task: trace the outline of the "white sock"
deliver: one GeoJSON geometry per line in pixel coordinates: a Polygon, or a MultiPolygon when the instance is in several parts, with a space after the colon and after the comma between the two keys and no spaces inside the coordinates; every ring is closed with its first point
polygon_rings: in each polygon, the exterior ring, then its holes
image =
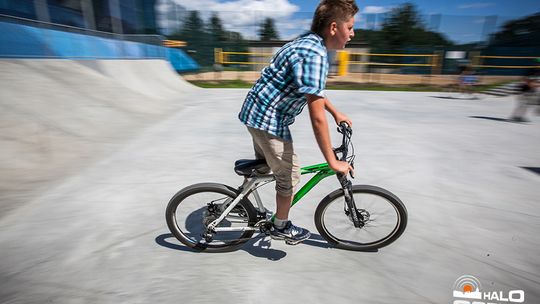
{"type": "Polygon", "coordinates": [[[283,229],[288,221],[288,219],[283,219],[285,220],[278,219],[277,216],[274,220],[273,225],[274,223],[275,228],[279,229],[283,229]]]}

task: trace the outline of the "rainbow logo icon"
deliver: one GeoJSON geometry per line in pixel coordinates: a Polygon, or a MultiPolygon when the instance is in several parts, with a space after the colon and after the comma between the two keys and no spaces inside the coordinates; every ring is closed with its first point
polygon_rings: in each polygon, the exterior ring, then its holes
{"type": "Polygon", "coordinates": [[[460,276],[456,281],[454,285],[453,296],[455,297],[473,299],[481,299],[482,297],[480,290],[481,290],[481,285],[479,280],[473,276],[469,275],[460,276]]]}

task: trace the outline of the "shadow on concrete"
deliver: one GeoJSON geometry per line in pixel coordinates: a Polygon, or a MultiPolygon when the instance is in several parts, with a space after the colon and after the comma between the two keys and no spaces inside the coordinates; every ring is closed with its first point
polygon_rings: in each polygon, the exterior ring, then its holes
{"type": "Polygon", "coordinates": [[[515,123],[516,121],[504,118],[491,117],[481,116],[469,116],[469,118],[483,119],[488,120],[496,121],[507,122],[515,123]]]}
{"type": "MultiPolygon", "coordinates": [[[[272,239],[264,234],[259,234],[244,244],[244,246],[240,249],[256,257],[263,258],[274,261],[280,260],[286,256],[286,252],[280,250],[269,248],[271,247],[272,239]]],[[[168,241],[166,239],[175,237],[170,233],[158,235],[155,240],[157,244],[170,249],[194,253],[202,253],[203,251],[196,250],[183,245],[175,244],[168,241]]],[[[305,245],[322,248],[335,248],[334,246],[326,242],[326,240],[319,235],[312,233],[310,238],[298,245],[305,245]]],[[[378,250],[374,249],[366,252],[378,252],[378,250]]]]}
{"type": "Polygon", "coordinates": [[[186,246],[182,245],[175,244],[167,241],[166,239],[170,238],[174,238],[174,236],[170,233],[166,233],[168,234],[162,234],[156,237],[155,240],[156,243],[164,247],[175,250],[190,252],[196,253],[199,251],[196,251],[186,246]]]}
{"type": "Polygon", "coordinates": [[[540,167],[521,167],[521,168],[532,172],[536,174],[540,175],[540,167]]]}
{"type": "MultiPolygon", "coordinates": [[[[252,237],[239,249],[247,252],[253,256],[263,258],[270,260],[280,260],[286,256],[286,252],[271,248],[272,239],[267,235],[263,233],[258,233],[252,237]]],[[[203,232],[201,223],[207,215],[205,213],[206,207],[202,207],[188,214],[185,220],[186,227],[191,227],[185,231],[189,238],[196,240],[201,240],[203,232]]],[[[205,252],[205,244],[200,242],[193,248],[183,245],[172,243],[166,240],[175,237],[170,233],[162,234],[156,237],[155,242],[160,245],[167,248],[181,251],[197,253],[205,252]]],[[[332,248],[336,247],[329,243],[319,234],[312,233],[309,239],[297,245],[305,246],[305,245],[322,248],[332,248]]],[[[224,232],[226,234],[216,234],[214,240],[218,241],[233,240],[244,237],[243,232],[231,235],[224,232]]],[[[225,219],[219,224],[224,224],[219,227],[232,227],[231,223],[225,219]]],[[[225,249],[219,252],[226,252],[235,251],[225,249]]],[[[371,252],[378,252],[378,250],[368,251],[371,252]]]]}
{"type": "MultiPolygon", "coordinates": [[[[265,258],[271,260],[278,260],[286,256],[286,252],[271,248],[271,238],[263,233],[255,234],[255,235],[242,246],[239,250],[243,250],[256,257],[265,258]]],[[[191,227],[184,232],[197,241],[203,233],[201,224],[205,215],[204,213],[207,207],[202,207],[188,214],[185,220],[186,227],[191,227]]],[[[204,252],[204,245],[197,245],[196,248],[190,248],[186,246],[169,242],[166,239],[175,237],[170,233],[157,236],[155,240],[157,244],[170,249],[196,253],[204,252]]],[[[312,233],[311,238],[305,241],[300,245],[307,245],[322,248],[329,248],[333,247],[324,240],[320,235],[312,233]]],[[[242,237],[242,234],[235,233],[227,234],[226,231],[224,235],[216,235],[215,241],[227,239],[237,239],[242,237]]],[[[221,222],[221,227],[232,227],[230,222],[225,219],[221,222]]],[[[228,252],[227,249],[221,252],[228,252]]]]}
{"type": "Polygon", "coordinates": [[[470,96],[472,97],[466,96],[468,97],[450,96],[429,96],[433,98],[443,99],[460,100],[478,100],[481,98],[474,96],[470,96]]]}
{"type": "MultiPolygon", "coordinates": [[[[286,256],[286,252],[270,248],[271,242],[269,238],[263,238],[255,237],[250,240],[244,244],[244,246],[239,250],[244,250],[253,256],[263,258],[274,261],[279,260],[286,256]]],[[[194,253],[203,253],[204,251],[195,250],[184,245],[177,244],[167,241],[167,239],[172,238],[174,239],[174,236],[170,233],[158,235],[155,240],[157,244],[170,249],[194,253]]]]}

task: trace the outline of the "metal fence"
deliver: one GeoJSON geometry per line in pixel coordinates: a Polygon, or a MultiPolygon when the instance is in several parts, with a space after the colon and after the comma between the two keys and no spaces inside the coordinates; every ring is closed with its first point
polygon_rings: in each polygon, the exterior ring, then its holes
{"type": "MultiPolygon", "coordinates": [[[[349,49],[332,63],[340,71],[393,73],[398,74],[457,74],[465,64],[475,69],[476,73],[483,75],[520,75],[527,69],[536,67],[535,59],[540,56],[540,43],[535,47],[522,47],[504,48],[491,46],[489,42],[493,35],[503,29],[505,23],[516,18],[499,16],[456,16],[434,14],[422,16],[422,23],[426,31],[439,33],[454,44],[445,46],[437,45],[407,45],[397,49],[380,48],[376,45],[367,45],[360,51],[354,48],[349,49]]],[[[272,54],[280,46],[257,48],[256,42],[260,42],[260,26],[268,16],[275,16],[275,28],[282,45],[309,30],[313,12],[296,12],[288,15],[270,12],[240,10],[236,12],[226,11],[215,12],[211,11],[197,11],[197,16],[201,30],[195,37],[189,37],[189,27],[195,13],[177,5],[156,18],[163,33],[187,40],[186,50],[203,66],[208,70],[215,69],[216,65],[221,65],[225,70],[259,71],[262,65],[267,64],[272,54]],[[221,41],[208,31],[211,27],[211,18],[219,17],[225,33],[235,32],[242,36],[243,44],[235,43],[225,39],[221,41]]],[[[379,14],[358,14],[355,28],[367,30],[380,30],[388,12],[379,14]]]]}

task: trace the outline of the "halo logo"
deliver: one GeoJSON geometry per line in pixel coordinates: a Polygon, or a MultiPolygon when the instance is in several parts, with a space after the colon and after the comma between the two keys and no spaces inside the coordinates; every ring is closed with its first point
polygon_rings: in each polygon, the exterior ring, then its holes
{"type": "Polygon", "coordinates": [[[464,275],[457,279],[454,285],[453,297],[473,299],[482,299],[482,295],[480,291],[481,289],[481,285],[478,279],[470,275],[464,275]]]}
{"type": "Polygon", "coordinates": [[[482,287],[479,280],[473,276],[469,275],[464,275],[457,279],[454,284],[453,293],[453,298],[462,298],[460,299],[455,299],[453,304],[488,304],[511,303],[524,303],[525,295],[523,290],[512,290],[506,293],[502,291],[482,291],[482,287]]]}

